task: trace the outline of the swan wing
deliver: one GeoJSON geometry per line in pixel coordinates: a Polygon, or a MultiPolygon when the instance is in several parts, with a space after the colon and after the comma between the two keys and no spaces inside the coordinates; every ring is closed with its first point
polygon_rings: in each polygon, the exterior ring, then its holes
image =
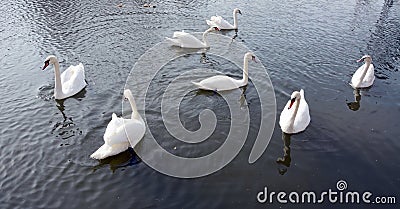
{"type": "Polygon", "coordinates": [[[305,99],[301,99],[300,102],[299,108],[294,122],[294,131],[295,133],[299,132],[304,131],[309,124],[310,123],[310,119],[309,108],[307,103],[305,99]]]}
{"type": "Polygon", "coordinates": [[[124,127],[124,121],[125,119],[117,117],[114,112],[112,118],[112,119],[107,126],[105,133],[104,132],[103,138],[105,142],[106,143],[110,145],[124,143],[124,142],[128,142],[127,139],[124,127]]]}
{"type": "Polygon", "coordinates": [[[212,26],[216,26],[221,29],[232,29],[234,28],[233,25],[228,22],[223,18],[220,16],[212,16],[210,19],[210,24],[208,25],[212,26]]]}
{"type": "Polygon", "coordinates": [[[71,96],[77,93],[83,89],[86,85],[84,67],[82,63],[77,64],[79,65],[74,66],[72,65],[65,70],[61,75],[62,89],[64,95],[71,96]]]}
{"type": "Polygon", "coordinates": [[[183,31],[177,31],[173,33],[173,38],[177,38],[178,37],[188,35],[188,33],[187,33],[182,30],[183,31]]]}
{"type": "Polygon", "coordinates": [[[127,142],[125,143],[110,145],[106,143],[104,144],[99,148],[92,154],[90,156],[91,158],[96,159],[103,159],[120,153],[128,149],[129,147],[129,143],[127,142]]]}
{"type": "Polygon", "coordinates": [[[351,81],[351,85],[355,88],[363,88],[368,87],[372,85],[375,79],[374,72],[374,67],[371,63],[364,78],[361,82],[360,82],[362,74],[363,74],[366,64],[363,64],[363,65],[359,67],[355,73],[353,75],[351,81]]]}
{"type": "Polygon", "coordinates": [[[217,75],[203,80],[198,83],[194,82],[193,83],[201,89],[208,90],[221,91],[234,89],[240,87],[239,81],[236,80],[228,76],[224,75],[217,75]]]}
{"type": "Polygon", "coordinates": [[[188,33],[184,33],[180,32],[177,34],[173,34],[177,36],[173,38],[167,38],[167,40],[171,42],[174,45],[179,46],[183,48],[201,48],[205,47],[204,43],[192,35],[188,33]]]}
{"type": "Polygon", "coordinates": [[[127,138],[132,148],[136,146],[136,144],[140,142],[144,135],[146,130],[143,120],[131,119],[128,120],[127,119],[125,124],[127,137],[127,138]]]}
{"type": "Polygon", "coordinates": [[[372,85],[375,79],[374,71],[374,67],[373,64],[370,64],[369,68],[362,82],[362,87],[368,87],[372,85]]]}

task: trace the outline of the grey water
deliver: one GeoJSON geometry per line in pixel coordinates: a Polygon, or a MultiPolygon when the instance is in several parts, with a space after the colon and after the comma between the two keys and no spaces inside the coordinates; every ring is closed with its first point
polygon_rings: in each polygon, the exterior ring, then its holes
{"type": "MultiPolygon", "coordinates": [[[[345,180],[348,185],[347,191],[370,191],[376,196],[397,196],[400,188],[399,140],[400,130],[400,83],[399,79],[400,59],[400,2],[395,0],[335,1],[266,1],[262,0],[246,1],[164,0],[154,1],[156,8],[144,8],[145,1],[73,1],[6,0],[0,3],[0,208],[7,208],[339,208],[398,208],[396,204],[307,204],[258,203],[256,196],[265,186],[270,191],[311,191],[320,192],[335,189],[338,180],[345,180]],[[179,179],[160,174],[142,162],[132,149],[102,161],[91,160],[88,156],[103,143],[103,135],[112,113],[122,114],[122,93],[128,76],[141,55],[175,31],[200,32],[208,29],[204,20],[215,14],[224,16],[228,21],[232,21],[232,10],[237,7],[243,12],[239,17],[239,30],[221,33],[244,44],[256,54],[258,59],[266,68],[275,90],[277,118],[292,92],[303,88],[310,108],[311,123],[304,132],[292,136],[282,135],[277,122],[270,143],[264,154],[252,165],[247,160],[258,131],[260,109],[257,94],[251,81],[244,91],[251,117],[255,116],[245,145],[233,161],[221,170],[208,176],[194,179],[179,179]],[[81,61],[85,66],[88,86],[76,96],[60,101],[53,99],[54,73],[52,69],[41,71],[44,59],[51,54],[58,56],[62,70],[81,61]],[[371,88],[354,91],[348,83],[360,64],[355,61],[365,54],[372,55],[377,80],[371,88]]],[[[185,156],[204,155],[220,147],[229,129],[228,111],[222,98],[210,92],[192,92],[181,104],[183,111],[181,119],[187,129],[195,130],[200,126],[196,118],[203,108],[215,109],[220,122],[216,138],[197,147],[188,146],[189,152],[179,153],[185,156]]],[[[165,83],[158,78],[149,91],[156,95],[150,105],[154,109],[146,114],[155,135],[162,137],[167,135],[160,118],[159,102],[165,83]]],[[[221,58],[210,56],[205,61],[198,55],[183,58],[187,68],[201,64],[217,68],[239,79],[242,73],[221,58]]],[[[167,66],[162,75],[169,79],[182,73],[177,60],[176,65],[167,66]]],[[[167,150],[174,152],[173,145],[160,140],[167,150]]]]}

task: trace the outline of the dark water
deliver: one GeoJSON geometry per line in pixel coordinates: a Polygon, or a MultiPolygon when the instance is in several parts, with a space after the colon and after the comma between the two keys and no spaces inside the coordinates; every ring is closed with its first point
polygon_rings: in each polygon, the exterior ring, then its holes
{"type": "MultiPolygon", "coordinates": [[[[400,92],[399,72],[400,64],[400,1],[249,1],[159,1],[156,8],[143,8],[144,1],[125,1],[122,8],[117,7],[118,1],[10,1],[2,2],[0,9],[0,132],[0,208],[278,208],[397,208],[399,205],[369,205],[345,204],[301,205],[257,203],[256,196],[266,185],[270,191],[322,191],[336,188],[336,182],[341,179],[347,180],[349,191],[372,191],[374,195],[397,196],[400,188],[399,140],[400,92]],[[290,152],[287,137],[282,137],[278,124],[267,150],[255,164],[248,164],[247,160],[257,132],[257,118],[251,127],[247,142],[237,157],[225,168],[209,176],[196,179],[177,179],[160,174],[147,166],[131,150],[101,162],[90,159],[89,155],[102,144],[102,136],[113,112],[122,115],[121,101],[126,79],[135,62],[148,49],[176,31],[184,29],[190,32],[205,31],[205,18],[215,14],[231,17],[231,9],[239,7],[243,14],[239,19],[239,31],[236,39],[252,49],[267,69],[275,89],[278,116],[292,91],[303,88],[310,107],[311,123],[305,132],[290,137],[290,152]],[[61,102],[52,100],[54,77],[52,70],[40,71],[44,59],[49,53],[58,56],[62,70],[71,64],[84,63],[89,86],[78,95],[61,102]],[[372,88],[361,90],[356,99],[348,83],[358,66],[355,60],[368,53],[372,56],[377,78],[372,88]],[[281,156],[282,164],[275,162],[281,156]]],[[[203,107],[212,105],[224,113],[224,102],[216,95],[201,94],[196,103],[204,102],[192,109],[187,108],[181,117],[190,129],[198,127],[196,116],[203,107]]],[[[256,94],[250,83],[245,92],[251,116],[258,113],[256,94]]],[[[205,144],[215,150],[223,141],[216,141],[205,144]]],[[[156,109],[150,116],[157,127],[158,113],[156,109]]],[[[219,69],[225,67],[222,61],[214,60],[219,69]]],[[[229,124],[222,124],[221,135],[229,124]]],[[[229,75],[240,76],[231,71],[225,71],[229,75]]],[[[226,36],[234,36],[235,32],[226,32],[226,36]]],[[[201,146],[198,152],[203,155],[201,146]]]]}

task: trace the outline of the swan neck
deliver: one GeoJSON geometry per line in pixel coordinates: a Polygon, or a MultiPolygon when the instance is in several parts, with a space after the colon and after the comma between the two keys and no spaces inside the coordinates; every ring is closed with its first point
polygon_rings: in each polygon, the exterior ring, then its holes
{"type": "Polygon", "coordinates": [[[237,21],[238,15],[239,14],[234,12],[233,16],[234,22],[234,26],[233,24],[234,29],[237,29],[238,25],[237,21]]]}
{"type": "Polygon", "coordinates": [[[365,64],[365,67],[363,72],[360,78],[359,84],[361,84],[365,77],[368,70],[370,66],[371,62],[367,61],[365,64]]]}
{"type": "Polygon", "coordinates": [[[127,94],[127,98],[131,106],[132,111],[131,118],[132,119],[139,119],[139,113],[138,113],[135,101],[132,95],[130,93],[128,96],[127,94]]]}
{"type": "Polygon", "coordinates": [[[296,99],[295,104],[296,102],[295,106],[296,105],[293,113],[290,120],[290,125],[294,130],[294,122],[299,108],[300,100],[301,99],[296,99]]]}
{"type": "Polygon", "coordinates": [[[248,62],[249,62],[246,56],[244,57],[243,70],[243,77],[242,81],[243,85],[246,85],[248,82],[248,62]]]}
{"type": "Polygon", "coordinates": [[[203,43],[207,48],[209,45],[209,44],[206,37],[207,37],[207,35],[210,31],[210,29],[204,32],[202,37],[203,41],[203,43]]]}
{"type": "Polygon", "coordinates": [[[54,64],[55,78],[55,94],[62,94],[62,90],[61,75],[60,68],[58,60],[56,60],[54,64]]]}

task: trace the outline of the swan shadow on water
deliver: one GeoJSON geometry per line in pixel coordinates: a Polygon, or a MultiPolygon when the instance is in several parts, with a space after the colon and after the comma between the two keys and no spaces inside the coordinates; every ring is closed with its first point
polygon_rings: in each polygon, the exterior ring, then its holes
{"type": "Polygon", "coordinates": [[[354,101],[352,102],[347,102],[347,101],[346,99],[346,103],[349,109],[355,111],[359,110],[360,106],[361,97],[360,90],[361,89],[354,89],[353,93],[354,95],[354,101]]]}
{"type": "Polygon", "coordinates": [[[94,172],[99,169],[108,165],[109,165],[110,170],[114,173],[117,169],[123,169],[123,168],[135,165],[141,162],[141,159],[139,158],[131,147],[130,147],[125,151],[123,152],[113,156],[108,157],[104,159],[98,161],[99,163],[92,168],[93,172],[94,172]]]}
{"type": "MultiPolygon", "coordinates": [[[[67,98],[65,99],[59,100],[55,100],[56,102],[56,106],[60,112],[64,120],[56,122],[53,126],[52,131],[51,129],[51,134],[54,134],[54,132],[58,132],[58,136],[59,136],[63,139],[67,139],[76,135],[77,133],[78,135],[82,134],[82,131],[78,128],[77,127],[74,131],[69,129],[75,126],[75,124],[72,118],[73,117],[68,117],[65,113],[65,107],[64,103],[67,98]]],[[[81,99],[85,97],[86,90],[84,89],[72,97],[80,101],[81,99]]],[[[60,145],[61,146],[66,145],[70,145],[67,143],[65,143],[60,145]]]]}
{"type": "MultiPolygon", "coordinates": [[[[284,145],[283,152],[284,150],[283,157],[281,157],[277,158],[276,162],[287,167],[290,167],[291,161],[291,150],[290,146],[291,142],[291,135],[293,134],[289,134],[282,132],[282,140],[284,145]]],[[[278,168],[278,172],[282,175],[283,175],[287,172],[287,168],[278,168]]]]}

